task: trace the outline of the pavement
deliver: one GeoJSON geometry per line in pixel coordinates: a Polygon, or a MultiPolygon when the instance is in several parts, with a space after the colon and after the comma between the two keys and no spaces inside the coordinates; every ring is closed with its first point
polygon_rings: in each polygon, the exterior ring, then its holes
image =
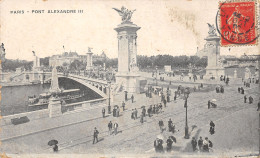
{"type": "MultiPolygon", "coordinates": [[[[60,117],[37,120],[15,126],[11,125],[2,127],[1,136],[2,143],[0,150],[7,153],[18,154],[33,153],[37,154],[41,153],[51,154],[52,150],[47,144],[49,140],[54,139],[59,140],[59,154],[68,154],[79,153],[84,154],[119,155],[117,154],[128,155],[139,154],[140,156],[144,154],[157,155],[153,148],[153,142],[158,135],[163,135],[165,143],[168,136],[173,135],[177,138],[177,143],[173,145],[173,150],[170,154],[182,155],[183,154],[205,154],[198,152],[192,153],[190,143],[191,139],[184,139],[185,114],[184,101],[180,98],[175,101],[171,101],[161,113],[155,114],[150,118],[146,116],[142,125],[139,119],[135,120],[131,119],[131,110],[138,107],[138,117],[140,114],[140,107],[144,105],[147,106],[160,102],[160,97],[153,95],[153,98],[146,98],[144,94],[136,94],[134,104],[130,100],[126,102],[126,111],[122,112],[122,107],[120,110],[120,117],[117,118],[109,115],[102,119],[101,111],[102,107],[106,107],[106,105],[102,105],[90,108],[83,111],[74,112],[60,117]],[[107,125],[109,121],[116,122],[119,124],[119,133],[116,135],[109,135],[107,125]],[[169,132],[167,126],[170,117],[178,132],[173,134],[169,132]],[[92,145],[94,126],[99,130],[99,142],[92,145]],[[161,133],[157,122],[162,119],[164,122],[166,129],[163,133],[161,133]]],[[[226,154],[231,151],[233,155],[241,155],[241,148],[245,153],[254,154],[258,151],[258,135],[258,112],[256,111],[259,93],[257,85],[245,89],[246,95],[252,95],[254,99],[254,104],[243,103],[243,95],[238,93],[236,85],[225,86],[225,94],[217,93],[211,89],[204,91],[191,93],[188,100],[188,121],[190,137],[208,137],[213,142],[214,146],[209,154],[226,154]],[[214,121],[216,125],[216,132],[213,136],[208,133],[210,120],[214,121]],[[217,108],[207,109],[207,101],[213,98],[217,100],[217,108]]],[[[114,104],[120,105],[124,97],[123,92],[114,97],[114,104]]],[[[167,86],[168,82],[158,82],[159,85],[167,86]]],[[[176,90],[174,83],[171,88],[172,92],[176,90]]]]}

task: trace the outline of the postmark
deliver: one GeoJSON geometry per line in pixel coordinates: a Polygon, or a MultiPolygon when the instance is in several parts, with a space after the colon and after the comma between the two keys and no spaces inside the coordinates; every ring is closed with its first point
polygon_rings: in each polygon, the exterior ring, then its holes
{"type": "Polygon", "coordinates": [[[217,30],[221,36],[221,46],[245,45],[256,45],[258,36],[257,29],[256,7],[256,2],[254,1],[234,1],[230,2],[220,2],[219,5],[219,10],[217,14],[216,21],[217,30]]]}

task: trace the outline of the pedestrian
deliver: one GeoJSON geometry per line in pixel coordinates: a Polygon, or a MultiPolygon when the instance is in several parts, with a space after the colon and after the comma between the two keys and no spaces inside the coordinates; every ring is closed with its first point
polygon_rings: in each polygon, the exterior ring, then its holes
{"type": "Polygon", "coordinates": [[[111,121],[108,123],[109,134],[111,135],[112,133],[112,127],[113,125],[111,121]]]}
{"type": "Polygon", "coordinates": [[[238,93],[240,93],[240,87],[238,87],[238,93]]]}
{"type": "Polygon", "coordinates": [[[156,108],[156,114],[160,113],[159,112],[159,108],[160,110],[162,108],[162,104],[160,104],[158,105],[157,103],[156,108]]]}
{"type": "Polygon", "coordinates": [[[154,147],[156,152],[159,152],[158,148],[159,140],[157,137],[156,140],[154,142],[154,147]]]}
{"type": "Polygon", "coordinates": [[[201,151],[203,144],[203,140],[201,136],[200,139],[198,141],[199,150],[201,151]]]}
{"type": "Polygon", "coordinates": [[[163,153],[164,152],[163,145],[163,141],[164,140],[160,139],[158,141],[158,152],[163,153]]]}
{"type": "Polygon", "coordinates": [[[209,140],[208,139],[209,144],[209,148],[213,148],[213,143],[209,140]]]}
{"type": "Polygon", "coordinates": [[[212,136],[215,132],[215,125],[212,120],[210,123],[210,130],[209,131],[212,136]]]}
{"type": "Polygon", "coordinates": [[[134,96],[132,94],[131,98],[133,104],[134,101],[134,96]]]}
{"type": "Polygon", "coordinates": [[[166,142],[167,144],[167,149],[166,147],[167,152],[170,152],[172,149],[173,140],[170,138],[170,135],[166,142]]]}
{"type": "Polygon", "coordinates": [[[102,113],[104,119],[105,116],[105,108],[102,108],[102,113]]]}
{"type": "Polygon", "coordinates": [[[253,97],[251,95],[249,98],[249,104],[252,104],[253,102],[253,97]]]}
{"type": "Polygon", "coordinates": [[[159,122],[159,126],[162,134],[163,130],[164,124],[162,120],[160,120],[159,122]]]}
{"type": "Polygon", "coordinates": [[[143,123],[143,117],[144,117],[142,113],[140,116],[140,122],[143,123]]]}
{"type": "Polygon", "coordinates": [[[246,103],[247,98],[245,94],[244,99],[244,103],[246,103]]]}
{"type": "Polygon", "coordinates": [[[170,118],[168,122],[169,133],[170,132],[172,131],[172,123],[173,125],[171,118],[170,118]]]}
{"type": "Polygon", "coordinates": [[[142,112],[143,117],[147,116],[146,115],[146,111],[145,107],[143,107],[142,112]]]}
{"type": "Polygon", "coordinates": [[[116,135],[118,132],[118,123],[114,123],[114,134],[116,135]]]}
{"type": "Polygon", "coordinates": [[[134,114],[134,112],[135,114],[134,109],[132,109],[131,118],[132,119],[136,120],[135,119],[135,118],[134,114]]]}
{"type": "Polygon", "coordinates": [[[259,111],[260,109],[260,100],[258,103],[258,107],[257,111],[259,111]]]}
{"type": "Polygon", "coordinates": [[[209,146],[208,137],[205,137],[205,140],[203,142],[203,151],[205,152],[209,152],[209,146]]]}
{"type": "Polygon", "coordinates": [[[118,107],[117,106],[116,113],[116,117],[119,117],[120,108],[118,107]]]}
{"type": "Polygon", "coordinates": [[[170,102],[170,97],[171,96],[167,95],[167,102],[170,102]]]}
{"type": "Polygon", "coordinates": [[[138,112],[136,108],[135,109],[134,114],[136,120],[137,118],[137,116],[138,112]]]}
{"type": "Polygon", "coordinates": [[[197,147],[197,141],[194,136],[193,138],[192,136],[192,141],[191,142],[193,150],[193,152],[196,151],[197,147]]]}
{"type": "Polygon", "coordinates": [[[94,145],[95,141],[98,142],[98,136],[99,132],[98,131],[95,126],[94,131],[94,135],[93,133],[94,140],[93,138],[93,143],[94,145]]]}
{"type": "Polygon", "coordinates": [[[210,108],[211,103],[209,99],[208,101],[208,109],[210,109],[210,108]]]}
{"type": "Polygon", "coordinates": [[[244,94],[244,88],[242,87],[241,95],[242,94],[244,94]]]}
{"type": "Polygon", "coordinates": [[[59,145],[55,144],[53,146],[53,152],[58,152],[58,146],[59,145]]]}
{"type": "Polygon", "coordinates": [[[125,102],[124,101],[122,102],[123,112],[125,109],[125,102]]]}
{"type": "Polygon", "coordinates": [[[166,106],[166,102],[167,104],[166,99],[163,100],[164,106],[165,108],[166,106]]]}
{"type": "Polygon", "coordinates": [[[125,101],[129,100],[128,99],[127,95],[127,91],[125,91],[125,101]]]}
{"type": "Polygon", "coordinates": [[[151,104],[147,111],[148,112],[148,116],[151,117],[152,107],[152,106],[151,104]]]}

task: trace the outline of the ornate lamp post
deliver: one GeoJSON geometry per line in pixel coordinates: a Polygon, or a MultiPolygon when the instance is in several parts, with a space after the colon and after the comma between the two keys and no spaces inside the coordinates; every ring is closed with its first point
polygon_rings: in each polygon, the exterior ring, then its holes
{"type": "Polygon", "coordinates": [[[111,106],[110,103],[111,105],[110,100],[111,100],[110,93],[111,85],[111,81],[108,81],[109,87],[109,97],[108,108],[108,112],[110,115],[111,111],[111,106]]]}
{"type": "Polygon", "coordinates": [[[157,85],[157,65],[156,67],[156,87],[157,85]]]}
{"type": "Polygon", "coordinates": [[[187,113],[187,102],[189,95],[190,91],[189,93],[189,89],[186,88],[184,94],[185,101],[184,106],[186,109],[186,113],[185,128],[185,134],[184,138],[186,139],[190,139],[189,138],[188,128],[189,130],[188,126],[187,113]]]}

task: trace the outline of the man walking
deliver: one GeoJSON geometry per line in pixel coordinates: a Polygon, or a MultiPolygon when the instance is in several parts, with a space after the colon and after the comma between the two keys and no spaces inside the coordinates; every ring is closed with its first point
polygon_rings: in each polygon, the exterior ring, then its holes
{"type": "Polygon", "coordinates": [[[212,136],[215,132],[215,125],[213,121],[211,121],[210,124],[210,130],[209,131],[212,136]]]}
{"type": "Polygon", "coordinates": [[[197,141],[194,136],[193,138],[192,136],[192,140],[191,143],[193,148],[193,152],[196,151],[197,147],[196,149],[197,145],[197,141]]]}
{"type": "Polygon", "coordinates": [[[146,111],[145,107],[143,107],[142,112],[143,117],[145,117],[146,113],[146,111]]]}
{"type": "Polygon", "coordinates": [[[169,152],[173,149],[172,148],[173,140],[170,138],[170,135],[166,142],[167,144],[167,149],[166,147],[168,153],[169,152]]]}
{"type": "Polygon", "coordinates": [[[162,134],[163,130],[164,124],[162,120],[160,120],[159,122],[159,126],[162,134]]]}
{"type": "Polygon", "coordinates": [[[166,106],[166,102],[167,104],[166,99],[163,100],[164,106],[165,108],[166,106]]]}
{"type": "Polygon", "coordinates": [[[137,116],[138,112],[136,108],[135,107],[134,116],[136,120],[137,118],[137,116]]]}
{"type": "Polygon", "coordinates": [[[245,94],[244,99],[244,103],[246,103],[247,98],[245,94]]]}
{"type": "Polygon", "coordinates": [[[122,102],[123,112],[125,109],[125,102],[124,101],[122,102]]]}
{"type": "Polygon", "coordinates": [[[98,136],[99,132],[98,131],[95,126],[94,131],[94,135],[93,133],[94,140],[93,138],[93,143],[94,145],[95,141],[98,142],[98,136]]]}
{"type": "Polygon", "coordinates": [[[203,151],[205,152],[209,152],[209,146],[208,137],[205,137],[205,140],[203,142],[203,151]]]}
{"type": "Polygon", "coordinates": [[[134,96],[132,94],[131,98],[133,104],[134,101],[134,96]]]}
{"type": "Polygon", "coordinates": [[[198,141],[198,145],[200,152],[202,150],[203,142],[203,140],[201,136],[200,139],[198,141]]]}
{"type": "Polygon", "coordinates": [[[113,125],[111,121],[108,123],[109,134],[111,135],[112,133],[112,127],[113,125]]]}
{"type": "Polygon", "coordinates": [[[172,131],[172,122],[171,117],[168,122],[169,133],[170,132],[172,131]]]}
{"type": "Polygon", "coordinates": [[[251,95],[249,98],[249,104],[252,104],[253,102],[253,97],[251,95]]]}
{"type": "Polygon", "coordinates": [[[116,135],[118,131],[118,124],[116,123],[114,123],[114,134],[116,135]]]}
{"type": "Polygon", "coordinates": [[[104,119],[105,116],[105,108],[102,108],[102,113],[104,119]]]}

